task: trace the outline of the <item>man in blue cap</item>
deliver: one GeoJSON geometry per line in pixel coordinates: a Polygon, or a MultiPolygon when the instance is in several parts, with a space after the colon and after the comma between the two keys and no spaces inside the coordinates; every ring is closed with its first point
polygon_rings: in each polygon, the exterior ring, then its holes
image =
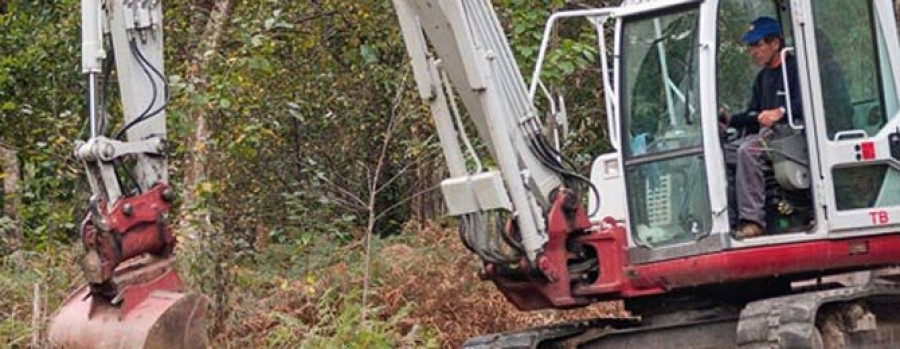
{"type": "Polygon", "coordinates": [[[784,44],[781,27],[776,19],[769,17],[760,17],[753,21],[751,27],[742,38],[754,63],[762,67],[756,76],[752,96],[746,111],[730,115],[725,110],[721,111],[720,120],[726,125],[743,131],[745,136],[739,140],[725,145],[725,159],[727,164],[735,167],[735,179],[734,188],[737,201],[737,216],[739,222],[733,234],[738,239],[753,237],[765,234],[766,223],[765,202],[765,184],[764,169],[768,164],[764,157],[764,148],[760,142],[760,129],[770,128],[779,123],[787,123],[788,105],[795,120],[802,120],[799,85],[795,61],[792,56],[787,56],[786,62],[782,62],[781,54],[784,44]],[[782,64],[786,64],[791,100],[788,101],[782,73],[782,64]]]}

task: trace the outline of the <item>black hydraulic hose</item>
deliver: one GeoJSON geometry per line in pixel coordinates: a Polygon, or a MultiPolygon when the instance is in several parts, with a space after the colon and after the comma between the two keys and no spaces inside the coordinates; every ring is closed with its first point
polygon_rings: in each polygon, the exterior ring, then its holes
{"type": "Polygon", "coordinates": [[[473,243],[474,237],[472,236],[478,229],[479,222],[475,222],[484,218],[478,215],[480,214],[468,214],[460,217],[460,221],[459,234],[464,246],[472,252],[476,254],[483,260],[488,262],[501,264],[510,262],[515,260],[504,256],[498,251],[490,249],[483,249],[479,246],[473,243]]]}
{"type": "Polygon", "coordinates": [[[170,99],[170,91],[168,81],[164,75],[154,66],[150,63],[148,59],[139,51],[141,50],[136,50],[137,55],[140,60],[150,68],[163,83],[164,94],[164,98],[163,105],[146,116],[148,118],[156,115],[163,111],[167,105],[170,99]]]}
{"type": "Polygon", "coordinates": [[[551,168],[556,172],[565,172],[566,170],[560,162],[541,144],[540,137],[535,137],[531,136],[533,137],[528,137],[529,148],[542,164],[551,168]]]}
{"type": "Polygon", "coordinates": [[[574,184],[570,182],[572,178],[579,179],[584,178],[575,169],[575,165],[571,160],[561,154],[553,147],[549,143],[546,138],[540,132],[533,132],[531,136],[528,136],[528,140],[529,148],[533,154],[537,157],[540,162],[562,177],[565,185],[569,187],[574,187],[574,184]],[[565,164],[561,163],[558,159],[563,159],[565,164]],[[565,168],[568,164],[570,168],[565,168]]]}
{"type": "MultiPolygon", "coordinates": [[[[573,178],[586,184],[594,196],[598,204],[594,211],[589,214],[592,216],[598,212],[601,197],[600,196],[599,191],[593,183],[586,177],[574,170],[568,170],[562,169],[557,172],[566,179],[573,178]]],[[[574,164],[571,160],[564,156],[551,146],[544,137],[535,137],[539,148],[546,152],[550,152],[550,157],[555,160],[558,158],[562,159],[574,169],[574,164]]]]}
{"type": "Polygon", "coordinates": [[[162,111],[168,102],[169,95],[168,84],[160,72],[148,61],[137,47],[137,43],[131,40],[130,44],[132,52],[152,85],[153,89],[153,98],[147,108],[141,115],[126,126],[118,133],[117,138],[119,139],[132,127],[145,121],[162,111]],[[149,111],[156,102],[156,91],[157,89],[156,82],[147,70],[149,69],[164,82],[164,93],[165,99],[161,107],[153,111],[149,111]]]}
{"type": "Polygon", "coordinates": [[[550,144],[546,137],[540,135],[537,137],[535,137],[541,147],[547,152],[549,157],[559,164],[560,167],[564,169],[568,172],[577,172],[577,168],[571,160],[564,156],[554,147],[550,144]],[[561,158],[563,162],[559,162],[561,158]]]}
{"type": "Polygon", "coordinates": [[[564,156],[554,147],[550,143],[546,136],[539,132],[537,132],[535,137],[539,142],[546,150],[550,155],[550,156],[555,162],[559,163],[561,167],[566,167],[562,165],[567,165],[569,171],[577,171],[577,166],[569,158],[564,156]],[[563,161],[560,163],[560,158],[563,161]]]}
{"type": "Polygon", "coordinates": [[[131,50],[137,59],[142,69],[150,81],[153,93],[152,98],[146,109],[135,119],[126,125],[116,134],[116,138],[121,140],[127,131],[133,127],[147,120],[163,111],[168,103],[169,95],[169,88],[168,83],[162,73],[148,61],[137,47],[136,42],[132,39],[130,43],[131,50]],[[158,87],[151,71],[163,81],[165,99],[160,107],[155,110],[151,111],[156,99],[158,87]]]}
{"type": "Polygon", "coordinates": [[[545,142],[542,146],[541,141],[542,137],[528,137],[529,148],[536,156],[540,162],[558,174],[562,177],[565,185],[569,187],[576,187],[570,180],[575,179],[586,184],[594,195],[595,199],[598,204],[594,211],[589,214],[593,215],[598,212],[600,200],[599,190],[596,187],[590,180],[579,173],[562,168],[556,157],[547,153],[559,155],[560,158],[565,158],[554,149],[545,142]]]}
{"type": "MultiPolygon", "coordinates": [[[[139,194],[143,192],[133,172],[128,170],[124,168],[120,160],[113,160],[114,167],[119,171],[124,172],[128,177],[133,186],[139,194]]],[[[116,179],[120,188],[125,188],[117,172],[116,179]]],[[[131,193],[123,193],[123,195],[130,196],[131,193]]]]}
{"type": "Polygon", "coordinates": [[[464,215],[459,218],[460,224],[459,228],[458,226],[458,231],[460,238],[467,249],[474,253],[477,253],[476,249],[473,246],[469,240],[468,234],[471,228],[469,225],[469,219],[472,218],[468,215],[464,215]]]}
{"type": "Polygon", "coordinates": [[[123,135],[125,130],[130,127],[138,121],[141,120],[152,110],[156,100],[158,89],[153,76],[145,64],[140,58],[140,53],[136,43],[133,38],[129,43],[130,50],[137,60],[140,67],[147,77],[152,87],[152,98],[144,110],[140,113],[138,117],[117,134],[117,139],[121,139],[121,135],[123,135]]]}
{"type": "Polygon", "coordinates": [[[570,159],[559,152],[559,151],[549,144],[549,141],[543,136],[535,138],[539,146],[546,152],[548,157],[554,160],[555,163],[559,164],[559,167],[562,168],[561,174],[574,177],[578,177],[580,176],[574,163],[570,159]],[[562,159],[564,163],[560,163],[558,159],[562,159]]]}
{"type": "Polygon", "coordinates": [[[495,223],[497,226],[496,228],[500,233],[501,238],[510,246],[516,250],[520,254],[524,255],[525,249],[521,242],[516,240],[512,237],[508,235],[506,230],[502,223],[498,218],[495,223]]]}
{"type": "MultiPolygon", "coordinates": [[[[514,262],[517,258],[507,256],[503,254],[502,250],[498,249],[496,245],[495,240],[490,237],[491,231],[487,229],[485,222],[492,221],[496,223],[500,222],[500,218],[496,217],[497,213],[477,213],[472,215],[473,220],[478,220],[472,225],[480,225],[485,227],[483,234],[489,234],[485,236],[487,244],[485,249],[480,251],[480,256],[495,263],[501,264],[514,262]],[[492,215],[495,217],[488,217],[492,215]]],[[[498,233],[502,238],[505,234],[502,225],[499,225],[494,231],[498,233]]],[[[511,243],[505,239],[503,240],[512,248],[517,250],[521,253],[522,249],[517,245],[511,243]]]]}
{"type": "Polygon", "coordinates": [[[566,157],[562,156],[553,146],[551,146],[545,136],[535,126],[535,129],[524,129],[529,140],[532,146],[529,147],[533,154],[539,157],[539,160],[543,159],[542,163],[552,168],[560,174],[576,171],[576,167],[572,161],[566,157]],[[561,158],[564,162],[559,162],[561,158]],[[565,168],[567,164],[569,168],[565,168]]]}
{"type": "Polygon", "coordinates": [[[566,186],[572,186],[569,182],[568,173],[556,159],[551,157],[546,153],[546,149],[540,146],[540,142],[530,136],[528,139],[528,146],[530,151],[535,155],[539,162],[557,174],[561,176],[566,186]]]}
{"type": "Polygon", "coordinates": [[[541,135],[537,132],[528,132],[526,129],[526,135],[525,135],[529,150],[543,164],[555,172],[560,173],[567,171],[558,160],[558,159],[552,156],[552,152],[548,152],[546,147],[541,142],[541,135]]]}

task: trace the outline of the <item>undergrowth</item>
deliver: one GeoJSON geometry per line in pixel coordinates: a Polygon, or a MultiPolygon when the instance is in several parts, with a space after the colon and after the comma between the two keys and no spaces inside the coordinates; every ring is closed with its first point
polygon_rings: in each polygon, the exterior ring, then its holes
{"type": "MultiPolygon", "coordinates": [[[[215,265],[210,265],[218,259],[203,258],[201,254],[182,252],[179,256],[179,269],[192,290],[203,291],[211,300],[208,322],[219,326],[210,326],[211,348],[418,348],[459,347],[466,339],[483,334],[519,329],[578,318],[619,315],[623,312],[619,304],[603,304],[573,312],[548,311],[527,313],[516,311],[493,286],[477,279],[478,261],[462,246],[453,230],[426,225],[412,226],[396,236],[374,240],[367,308],[362,307],[364,245],[360,243],[345,244],[325,238],[310,242],[270,244],[215,265]]],[[[42,347],[48,315],[83,281],[76,262],[80,255],[80,247],[56,246],[44,252],[23,252],[0,258],[0,342],[13,347],[29,347],[35,338],[42,347]],[[37,326],[32,326],[35,284],[40,286],[40,310],[37,326]]]]}
{"type": "Polygon", "coordinates": [[[72,246],[52,244],[47,244],[44,252],[36,252],[20,250],[12,254],[0,257],[0,320],[0,342],[9,347],[45,346],[44,333],[48,316],[80,282],[80,272],[75,261],[77,257],[77,249],[72,246]]]}

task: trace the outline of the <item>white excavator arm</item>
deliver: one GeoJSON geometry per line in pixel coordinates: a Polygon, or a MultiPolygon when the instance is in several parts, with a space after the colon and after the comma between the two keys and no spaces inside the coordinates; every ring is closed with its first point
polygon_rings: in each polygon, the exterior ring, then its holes
{"type": "Polygon", "coordinates": [[[88,177],[94,196],[101,199],[111,208],[124,193],[116,176],[113,164],[127,156],[134,156],[137,160],[133,169],[128,169],[139,191],[147,191],[156,184],[168,182],[166,160],[163,153],[166,132],[165,113],[168,91],[164,70],[163,49],[162,7],[159,0],[142,1],[138,0],[83,0],[82,5],[82,66],[87,78],[90,128],[92,134],[87,142],[78,146],[76,156],[84,162],[88,169],[88,177]],[[123,108],[123,126],[113,134],[107,135],[108,115],[102,102],[102,75],[110,73],[102,71],[108,48],[112,49],[123,108]],[[106,47],[107,38],[110,47],[106,47]]]}
{"type": "Polygon", "coordinates": [[[451,214],[461,216],[465,228],[470,229],[467,244],[483,257],[492,255],[490,248],[482,245],[490,241],[482,215],[499,211],[512,212],[521,240],[521,249],[530,261],[534,261],[548,240],[544,215],[550,206],[550,193],[564,184],[559,155],[546,141],[524,81],[490,1],[484,0],[457,1],[413,0],[393,0],[412,64],[421,97],[430,105],[451,177],[442,183],[442,190],[451,214]],[[461,99],[482,143],[493,158],[499,171],[484,171],[465,134],[465,130],[454,102],[454,92],[461,99]],[[461,138],[467,146],[469,155],[476,164],[474,169],[467,168],[464,154],[459,143],[461,138]]]}

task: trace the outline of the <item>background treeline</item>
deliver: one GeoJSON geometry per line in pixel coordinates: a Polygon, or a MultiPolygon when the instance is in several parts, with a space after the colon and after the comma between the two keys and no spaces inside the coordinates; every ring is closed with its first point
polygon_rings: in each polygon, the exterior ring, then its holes
{"type": "MultiPolygon", "coordinates": [[[[450,223],[442,220],[442,201],[437,186],[446,171],[428,110],[419,99],[390,0],[328,1],[165,0],[166,72],[173,96],[167,109],[172,184],[182,192],[172,219],[181,243],[179,262],[192,285],[212,298],[210,335],[221,344],[284,345],[341,343],[399,345],[449,345],[468,335],[514,327],[525,323],[499,318],[523,318],[507,308],[504,314],[482,312],[506,306],[491,288],[480,287],[471,275],[478,267],[459,246],[450,223]],[[444,310],[427,308],[429,294],[419,287],[448,286],[447,294],[492,302],[496,308],[474,305],[455,322],[428,321],[423,316],[444,310]],[[364,253],[368,234],[375,234],[372,273],[365,281],[364,253]],[[384,249],[411,255],[398,269],[377,257],[384,249]],[[363,283],[371,285],[372,302],[362,308],[363,283]],[[470,326],[448,335],[453,323],[470,326]],[[480,315],[495,319],[470,320],[480,315]],[[448,272],[448,265],[463,269],[448,272]]],[[[85,85],[80,70],[80,4],[77,0],[0,1],[0,178],[3,182],[0,221],[0,342],[41,345],[44,319],[81,280],[75,264],[80,249],[77,238],[89,193],[81,165],[71,156],[75,140],[86,139],[85,85]]],[[[586,170],[592,157],[607,149],[595,34],[585,25],[560,28],[544,77],[566,97],[571,127],[565,150],[586,170]]],[[[494,5],[501,16],[525,76],[530,76],[546,18],[556,9],[603,5],[614,1],[547,1],[495,0],[494,5]]],[[[108,88],[111,114],[117,123],[122,112],[114,82],[108,88]]]]}

